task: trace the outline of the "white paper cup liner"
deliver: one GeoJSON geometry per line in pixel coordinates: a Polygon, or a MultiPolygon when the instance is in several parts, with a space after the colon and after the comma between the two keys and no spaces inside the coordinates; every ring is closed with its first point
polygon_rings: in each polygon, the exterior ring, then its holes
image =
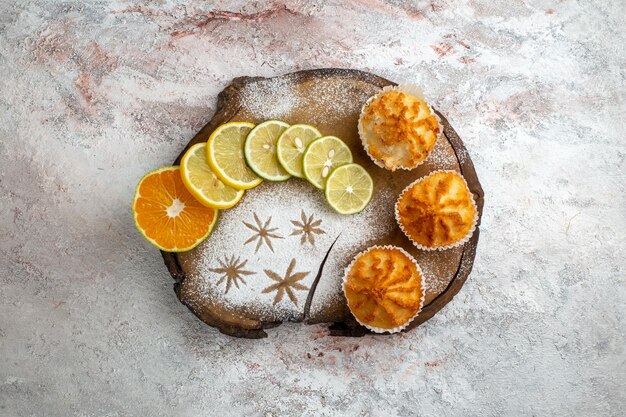
{"type": "Polygon", "coordinates": [[[478,217],[478,209],[471,191],[464,177],[459,172],[452,170],[437,170],[412,182],[401,193],[397,200],[394,208],[396,221],[398,225],[407,238],[411,241],[416,248],[427,251],[438,250],[446,250],[463,245],[470,240],[476,228],[478,217]],[[470,196],[470,200],[474,208],[474,216],[471,227],[463,238],[451,244],[443,246],[435,246],[431,247],[422,245],[414,241],[408,232],[404,227],[401,221],[398,208],[400,200],[405,193],[416,184],[440,172],[447,172],[456,174],[461,177],[470,196]]]}
{"type": "Polygon", "coordinates": [[[386,329],[373,326],[363,322],[354,314],[350,308],[349,308],[352,315],[359,324],[376,333],[396,333],[401,331],[407,327],[419,314],[423,307],[425,299],[425,277],[421,268],[415,259],[405,250],[403,248],[390,245],[374,245],[359,253],[355,256],[350,264],[345,268],[342,283],[342,290],[347,302],[346,290],[345,288],[348,277],[348,275],[358,258],[366,254],[375,249],[394,250],[398,250],[408,257],[411,262],[416,266],[417,270],[421,277],[422,296],[421,296],[419,308],[414,316],[401,325],[390,329],[386,329]]]}
{"type": "Polygon", "coordinates": [[[372,161],[379,167],[392,171],[392,172],[398,169],[408,170],[412,170],[421,165],[428,157],[443,134],[443,128],[441,120],[425,98],[423,91],[420,87],[408,84],[402,84],[395,86],[385,86],[376,94],[370,97],[362,107],[359,117],[358,124],[358,133],[365,151],[372,161]],[[372,155],[369,150],[369,144],[366,142],[364,130],[362,123],[365,108],[369,105],[371,101],[388,91],[400,91],[414,96],[426,102],[427,105],[430,111],[437,119],[439,130],[432,148],[424,158],[413,166],[408,167],[402,166],[390,169],[372,155]]]}

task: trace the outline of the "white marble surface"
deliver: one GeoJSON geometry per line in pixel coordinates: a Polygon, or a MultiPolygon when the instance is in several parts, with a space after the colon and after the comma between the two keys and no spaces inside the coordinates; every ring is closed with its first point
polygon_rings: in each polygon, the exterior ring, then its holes
{"type": "Polygon", "coordinates": [[[625,1],[455,0],[431,2],[390,0],[252,2],[176,0],[145,1],[1,0],[0,9],[0,416],[239,416],[243,415],[404,416],[422,415],[619,416],[626,414],[625,291],[626,216],[625,1]],[[232,339],[202,324],[176,300],[162,257],[135,231],[129,209],[134,186],[143,172],[169,163],[215,110],[216,95],[234,76],[278,74],[313,67],[346,67],[367,70],[394,80],[421,84],[466,142],[487,196],[475,269],[461,293],[440,314],[411,333],[393,337],[331,338],[318,326],[283,325],[261,341],[232,339]]]}

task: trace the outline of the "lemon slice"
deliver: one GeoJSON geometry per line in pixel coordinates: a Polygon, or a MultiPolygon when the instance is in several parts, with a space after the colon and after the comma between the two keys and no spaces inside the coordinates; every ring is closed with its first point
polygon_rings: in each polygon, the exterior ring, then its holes
{"type": "Polygon", "coordinates": [[[276,154],[276,145],[279,137],[289,126],[287,123],[276,120],[269,120],[258,125],[249,133],[246,139],[244,147],[244,154],[249,167],[259,176],[270,181],[283,181],[290,178],[290,174],[279,164],[276,154]]]}
{"type": "Polygon", "coordinates": [[[354,214],[363,210],[367,205],[371,199],[373,192],[373,181],[371,177],[365,169],[356,163],[350,163],[334,169],[326,181],[325,195],[328,202],[339,214],[354,214]]]}
{"type": "Polygon", "coordinates": [[[326,180],[334,168],[353,161],[351,152],[347,145],[337,137],[331,136],[326,136],[315,140],[310,143],[303,157],[303,171],[306,178],[317,188],[324,189],[326,180]]]}
{"type": "Polygon", "coordinates": [[[224,209],[232,207],[240,200],[245,191],[233,188],[223,183],[213,172],[207,161],[206,143],[199,143],[191,147],[184,155],[181,162],[181,176],[184,184],[190,193],[199,201],[206,206],[217,209],[224,209]]]}
{"type": "Polygon", "coordinates": [[[315,127],[304,124],[296,124],[285,130],[279,138],[277,144],[277,158],[282,167],[290,174],[303,179],[304,175],[302,163],[303,155],[308,145],[314,140],[322,136],[320,132],[315,127]]]}
{"type": "Polygon", "coordinates": [[[232,122],[221,125],[212,133],[207,142],[207,159],[210,166],[219,179],[227,185],[237,189],[249,189],[259,185],[262,181],[246,164],[243,150],[246,137],[255,125],[247,122],[232,122]]]}

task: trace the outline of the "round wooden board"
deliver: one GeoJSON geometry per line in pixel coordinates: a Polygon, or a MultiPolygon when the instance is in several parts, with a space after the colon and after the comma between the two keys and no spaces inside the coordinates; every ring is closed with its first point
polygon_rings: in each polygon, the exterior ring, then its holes
{"type": "MultiPolygon", "coordinates": [[[[368,332],[353,319],[340,292],[340,278],[350,257],[373,244],[391,244],[405,248],[419,261],[429,282],[426,291],[425,307],[405,331],[412,329],[429,319],[446,305],[462,287],[472,269],[479,233],[478,226],[470,241],[461,247],[442,251],[421,251],[415,248],[394,223],[392,209],[396,197],[407,184],[437,169],[451,169],[461,172],[475,197],[481,217],[483,206],[483,192],[470,158],[461,140],[445,118],[439,113],[444,129],[444,135],[427,161],[415,170],[391,173],[375,166],[363,151],[358,138],[357,123],[359,112],[365,100],[383,87],[396,83],[362,71],[339,69],[318,69],[293,73],[273,78],[249,77],[237,78],[219,94],[217,110],[210,122],[191,140],[174,163],[178,164],[186,150],[192,145],[206,140],[217,126],[230,121],[249,121],[257,123],[273,117],[291,123],[307,123],[315,125],[324,135],[335,135],[343,139],[352,149],[355,161],[366,167],[375,180],[375,196],[371,204],[384,204],[390,209],[381,210],[380,221],[394,226],[379,234],[363,240],[348,253],[339,253],[331,244],[319,263],[319,270],[308,286],[308,295],[301,314],[288,319],[310,323],[330,323],[330,333],[339,336],[360,336],[368,332]],[[263,89],[267,87],[288,86],[290,95],[274,94],[263,89]],[[323,298],[320,294],[335,294],[336,296],[323,298]],[[269,102],[260,102],[265,96],[269,102]]],[[[207,287],[199,288],[196,282],[198,257],[203,256],[201,250],[179,254],[162,252],[165,263],[176,282],[174,287],[179,300],[204,322],[219,329],[223,333],[238,337],[261,338],[267,335],[264,330],[280,324],[282,320],[250,308],[238,309],[210,297],[199,302],[196,294],[207,287]]],[[[271,187],[286,187],[294,193],[302,193],[302,180],[291,180],[286,183],[276,184],[266,183],[247,193],[244,199],[272,199],[271,187]]],[[[203,244],[205,252],[211,243],[210,239],[203,244]]]]}

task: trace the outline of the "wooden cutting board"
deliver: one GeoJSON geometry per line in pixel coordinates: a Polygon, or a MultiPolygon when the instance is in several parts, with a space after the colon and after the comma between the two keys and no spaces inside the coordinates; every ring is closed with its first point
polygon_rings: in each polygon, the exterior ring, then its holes
{"type": "Polygon", "coordinates": [[[357,123],[361,107],[368,98],[393,82],[362,71],[339,69],[318,69],[298,72],[272,78],[238,77],[218,95],[217,111],[210,122],[192,139],[174,163],[179,162],[187,148],[207,139],[217,126],[230,121],[247,121],[258,123],[270,119],[279,119],[291,124],[304,123],[314,125],[325,135],[337,135],[350,146],[355,161],[365,167],[375,180],[374,198],[365,211],[353,216],[340,216],[326,205],[322,193],[302,179],[291,179],[282,183],[266,182],[247,192],[238,206],[222,212],[212,235],[196,249],[186,253],[162,253],[166,265],[175,281],[174,289],[180,301],[204,322],[231,336],[254,338],[267,337],[265,330],[288,320],[309,323],[329,323],[330,333],[339,336],[359,336],[368,332],[351,317],[340,288],[344,269],[356,254],[372,245],[396,245],[404,248],[414,256],[423,269],[427,284],[424,309],[405,331],[409,331],[430,318],[445,306],[461,288],[472,269],[480,228],[464,246],[443,251],[422,251],[414,248],[395,223],[393,208],[398,195],[411,182],[435,170],[448,169],[463,173],[482,215],[483,193],[471,160],[461,140],[441,113],[444,135],[424,164],[412,171],[390,172],[376,166],[363,151],[357,132],[357,123]],[[276,288],[277,280],[296,276],[298,284],[289,291],[276,288]],[[302,227],[307,222],[315,224],[315,232],[303,233],[302,227]]]}

